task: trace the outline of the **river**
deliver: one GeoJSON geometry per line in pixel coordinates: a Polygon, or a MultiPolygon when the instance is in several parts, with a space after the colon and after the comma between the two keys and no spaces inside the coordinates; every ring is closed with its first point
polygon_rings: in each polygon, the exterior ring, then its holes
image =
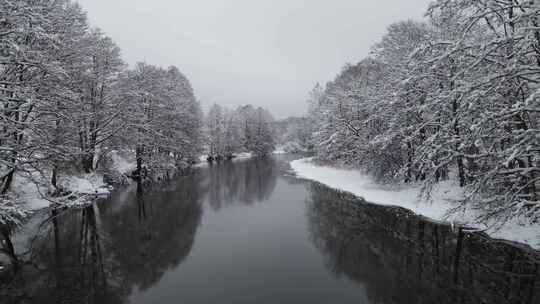
{"type": "Polygon", "coordinates": [[[377,206],[316,183],[297,179],[289,173],[288,162],[292,157],[284,155],[266,159],[230,162],[197,169],[193,174],[141,190],[134,186],[116,191],[111,196],[83,209],[39,212],[23,227],[16,232],[12,240],[20,267],[9,276],[1,278],[0,303],[258,303],[415,303],[540,303],[540,253],[525,246],[509,242],[494,240],[480,233],[473,233],[419,217],[402,208],[377,206]]]}

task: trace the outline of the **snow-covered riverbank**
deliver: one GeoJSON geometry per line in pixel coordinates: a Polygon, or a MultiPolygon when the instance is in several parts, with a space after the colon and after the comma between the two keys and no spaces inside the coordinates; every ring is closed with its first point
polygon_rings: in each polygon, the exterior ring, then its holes
{"type": "Polygon", "coordinates": [[[525,221],[513,220],[501,226],[493,223],[481,224],[476,221],[478,214],[475,210],[467,210],[463,212],[449,214],[450,210],[455,207],[455,201],[461,197],[461,192],[458,186],[450,182],[441,183],[435,190],[431,201],[424,201],[420,199],[420,186],[411,186],[389,187],[377,184],[373,179],[357,170],[350,170],[316,165],[311,158],[305,158],[290,162],[292,168],[298,177],[316,181],[333,188],[349,192],[363,198],[367,201],[377,204],[384,205],[400,206],[409,209],[418,214],[437,220],[455,222],[475,227],[484,231],[494,238],[506,239],[528,244],[536,249],[540,249],[540,224],[533,225],[525,221]]]}
{"type": "Polygon", "coordinates": [[[59,179],[58,183],[62,190],[62,195],[51,196],[52,187],[46,177],[37,173],[30,175],[17,173],[14,177],[12,188],[10,194],[0,197],[0,224],[20,224],[22,220],[37,211],[56,204],[71,207],[79,206],[86,204],[97,197],[107,196],[113,188],[105,182],[103,174],[95,173],[87,174],[69,175],[63,176],[59,179]]]}
{"type": "MultiPolygon", "coordinates": [[[[33,211],[48,207],[54,200],[54,198],[47,198],[47,192],[46,183],[41,183],[34,181],[22,176],[16,176],[16,180],[13,187],[14,193],[18,195],[18,200],[22,202],[25,209],[31,211],[33,211]]],[[[90,174],[86,174],[67,176],[63,178],[61,183],[63,188],[78,197],[93,195],[108,195],[111,188],[103,180],[103,175],[95,173],[90,174]]]]}
{"type": "Polygon", "coordinates": [[[129,174],[135,167],[135,163],[134,156],[122,153],[113,150],[109,156],[110,160],[106,170],[86,174],[84,173],[62,173],[58,178],[58,185],[66,195],[53,197],[48,194],[52,191],[49,178],[51,173],[46,171],[41,173],[29,171],[25,172],[19,172],[15,174],[11,192],[0,201],[0,223],[4,221],[10,222],[41,209],[47,208],[53,204],[62,204],[68,206],[75,206],[87,203],[96,197],[107,196],[113,188],[109,183],[113,178],[115,184],[129,183],[129,174]],[[108,183],[106,180],[105,175],[107,175],[108,183]]]}
{"type": "MultiPolygon", "coordinates": [[[[16,174],[13,186],[14,199],[20,203],[20,209],[30,213],[48,207],[58,199],[49,197],[47,193],[50,189],[49,181],[45,178],[36,173],[35,176],[29,177],[25,175],[16,174]]],[[[69,204],[84,203],[89,198],[97,196],[105,196],[109,194],[113,187],[105,182],[104,174],[100,173],[92,173],[88,174],[84,174],[61,176],[59,182],[62,188],[77,198],[69,204]]],[[[127,157],[115,151],[110,156],[110,163],[108,171],[115,176],[125,176],[125,182],[129,182],[128,176],[136,167],[134,156],[127,157]]],[[[234,160],[243,160],[253,158],[253,153],[239,153],[234,160]]],[[[200,157],[200,163],[194,166],[207,166],[206,155],[200,157]]],[[[10,202],[2,202],[7,204],[10,202]]]]}
{"type": "MultiPolygon", "coordinates": [[[[243,152],[235,155],[235,156],[232,160],[232,161],[245,160],[250,159],[254,157],[254,154],[250,152],[243,152]]],[[[199,163],[195,164],[194,166],[195,168],[200,167],[204,167],[208,166],[209,162],[207,161],[208,157],[208,155],[204,154],[206,155],[201,155],[199,158],[199,163]]]]}

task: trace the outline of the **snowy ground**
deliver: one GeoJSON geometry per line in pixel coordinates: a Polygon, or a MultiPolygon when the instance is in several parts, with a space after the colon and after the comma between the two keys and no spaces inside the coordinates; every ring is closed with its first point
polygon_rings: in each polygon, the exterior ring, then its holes
{"type": "Polygon", "coordinates": [[[244,159],[249,159],[253,157],[253,154],[249,152],[245,152],[237,154],[235,159],[239,160],[244,159]]]}
{"type": "Polygon", "coordinates": [[[34,182],[26,177],[16,174],[14,179],[13,186],[13,192],[17,194],[17,197],[19,201],[23,202],[24,206],[24,209],[31,211],[40,209],[48,207],[51,202],[44,198],[44,195],[47,191],[46,187],[39,186],[34,182]]]}
{"type": "Polygon", "coordinates": [[[105,195],[109,193],[109,187],[103,180],[103,175],[94,173],[77,176],[70,176],[62,183],[64,187],[76,193],[82,194],[93,195],[105,195]]]}
{"type": "Polygon", "coordinates": [[[449,182],[441,183],[435,191],[432,200],[428,202],[420,200],[420,187],[408,187],[390,188],[377,184],[368,176],[363,174],[356,170],[339,169],[325,166],[319,166],[313,163],[311,158],[305,158],[290,162],[291,166],[298,177],[316,181],[333,188],[349,192],[363,198],[367,201],[377,204],[399,206],[409,209],[418,214],[437,220],[449,221],[468,225],[483,230],[492,237],[525,243],[536,249],[540,249],[540,225],[533,225],[522,223],[517,220],[511,221],[501,226],[478,224],[475,220],[478,214],[473,210],[448,215],[451,209],[455,206],[453,202],[461,197],[459,187],[449,182]]]}
{"type": "MultiPolygon", "coordinates": [[[[48,197],[47,194],[49,190],[47,187],[48,181],[39,181],[38,177],[31,180],[24,176],[16,175],[13,187],[13,193],[15,193],[18,201],[22,203],[25,210],[33,211],[49,207],[50,204],[56,202],[59,198],[48,197]]],[[[94,197],[97,196],[108,195],[111,189],[103,180],[102,174],[93,173],[91,174],[84,174],[73,176],[61,176],[59,183],[63,189],[70,192],[76,197],[81,198],[69,202],[77,205],[90,196],[94,197]]],[[[65,203],[70,201],[62,200],[57,203],[65,203]]]]}
{"type": "Polygon", "coordinates": [[[291,154],[300,153],[305,153],[310,152],[303,147],[303,146],[295,142],[288,142],[283,145],[277,146],[273,152],[273,154],[282,154],[293,153],[291,154]]]}
{"type": "MultiPolygon", "coordinates": [[[[49,207],[50,204],[58,200],[57,198],[46,197],[50,186],[47,178],[36,173],[31,176],[19,174],[15,175],[12,192],[16,197],[16,201],[21,202],[24,210],[33,211],[49,207]]],[[[70,201],[65,200],[58,203],[64,203],[75,204],[82,203],[91,197],[108,195],[112,188],[105,183],[103,179],[103,175],[98,173],[92,173],[90,174],[68,175],[60,175],[59,180],[59,184],[63,189],[72,193],[77,199],[70,201]]],[[[112,170],[119,174],[125,174],[131,171],[134,167],[134,162],[114,151],[110,154],[112,162],[112,170]]]]}
{"type": "Polygon", "coordinates": [[[110,155],[110,157],[113,163],[114,170],[115,170],[119,173],[123,174],[127,174],[135,170],[136,168],[136,163],[134,157],[131,159],[122,155],[117,151],[113,151],[110,155]]]}
{"type": "MultiPolygon", "coordinates": [[[[243,152],[235,155],[237,156],[231,160],[233,161],[240,160],[244,160],[249,159],[254,157],[254,155],[252,153],[248,152],[243,152]]],[[[201,155],[199,158],[199,163],[194,166],[195,167],[204,167],[208,165],[208,160],[207,162],[208,155],[201,155]]]]}

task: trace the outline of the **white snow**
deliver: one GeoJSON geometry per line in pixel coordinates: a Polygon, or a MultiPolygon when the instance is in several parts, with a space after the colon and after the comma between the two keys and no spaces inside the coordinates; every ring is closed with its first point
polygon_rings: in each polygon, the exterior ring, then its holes
{"type": "Polygon", "coordinates": [[[285,154],[287,153],[284,149],[283,147],[277,147],[273,152],[273,154],[285,154]]]}
{"type": "Polygon", "coordinates": [[[304,152],[308,152],[302,145],[294,141],[289,141],[282,145],[277,147],[273,153],[275,154],[298,153],[304,152]]]}
{"type": "MultiPolygon", "coordinates": [[[[48,207],[53,203],[55,198],[47,197],[48,189],[47,188],[48,182],[36,174],[31,178],[18,174],[15,175],[12,192],[16,194],[16,200],[22,204],[21,207],[27,211],[34,211],[48,207]]],[[[110,187],[103,182],[103,177],[101,174],[94,173],[75,176],[69,176],[61,177],[59,183],[64,189],[72,192],[77,195],[88,196],[86,195],[99,196],[110,194],[110,187]]]]}
{"type": "Polygon", "coordinates": [[[237,160],[244,159],[249,159],[253,157],[253,154],[250,152],[244,152],[237,154],[235,159],[239,159],[237,160]]]}
{"type": "Polygon", "coordinates": [[[27,177],[15,173],[14,181],[12,187],[13,193],[17,193],[17,200],[23,203],[24,210],[32,211],[42,209],[48,207],[51,202],[44,198],[42,194],[46,194],[47,190],[45,186],[39,186],[33,181],[27,177]]]}
{"type": "MultiPolygon", "coordinates": [[[[36,172],[30,175],[29,173],[15,175],[12,192],[16,194],[17,201],[21,203],[24,210],[33,211],[49,207],[55,198],[47,198],[46,193],[48,192],[49,182],[36,172]]],[[[111,187],[104,183],[102,174],[94,173],[90,174],[83,174],[75,176],[69,176],[60,175],[59,183],[64,189],[72,192],[77,195],[85,196],[106,195],[110,193],[111,187]]],[[[117,151],[113,151],[110,155],[112,161],[114,170],[121,174],[126,174],[132,171],[135,167],[135,162],[128,157],[126,153],[120,153],[117,151]]]]}
{"type": "Polygon", "coordinates": [[[432,200],[426,201],[420,198],[421,190],[419,186],[403,186],[390,188],[376,183],[373,179],[357,170],[350,170],[316,165],[311,157],[292,161],[290,165],[298,177],[316,181],[336,189],[346,191],[363,198],[367,201],[381,205],[401,206],[421,215],[440,221],[448,221],[467,225],[483,230],[492,237],[525,243],[540,250],[540,225],[527,224],[526,221],[513,220],[501,225],[480,224],[476,222],[477,214],[475,210],[448,214],[455,205],[454,201],[463,197],[458,185],[448,181],[440,184],[433,194],[432,200]]]}
{"type": "MultiPolygon", "coordinates": [[[[17,200],[22,202],[24,210],[33,211],[49,207],[55,199],[45,197],[48,190],[49,182],[35,172],[31,178],[17,174],[15,178],[12,192],[16,194],[17,200]]],[[[107,185],[103,180],[103,174],[92,173],[91,174],[69,175],[60,175],[59,183],[65,190],[73,192],[77,196],[81,196],[73,204],[83,203],[87,201],[88,197],[104,196],[109,194],[112,187],[107,185]]],[[[110,155],[113,164],[112,169],[120,174],[126,174],[132,171],[135,167],[135,162],[128,157],[126,153],[120,153],[116,151],[112,151],[110,155]]]]}
{"type": "MultiPolygon", "coordinates": [[[[253,153],[249,152],[243,152],[235,155],[235,158],[232,159],[232,161],[239,160],[244,160],[249,159],[254,157],[253,153]]],[[[208,155],[201,155],[199,158],[199,163],[193,166],[196,167],[203,167],[207,166],[208,162],[207,161],[208,155]]]]}
{"type": "Polygon", "coordinates": [[[82,194],[103,195],[109,194],[109,189],[107,184],[103,180],[103,176],[99,174],[93,173],[76,176],[72,176],[66,177],[62,183],[65,188],[76,193],[82,194]]]}
{"type": "Polygon", "coordinates": [[[135,159],[131,160],[118,153],[117,151],[113,151],[110,155],[111,161],[112,159],[114,169],[119,173],[122,174],[127,174],[135,170],[136,166],[135,159]]]}

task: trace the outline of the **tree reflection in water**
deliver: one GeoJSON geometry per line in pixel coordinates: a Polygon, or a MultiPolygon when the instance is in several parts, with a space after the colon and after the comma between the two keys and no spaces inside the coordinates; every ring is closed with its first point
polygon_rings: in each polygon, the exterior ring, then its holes
{"type": "MultiPolygon", "coordinates": [[[[191,252],[202,216],[204,202],[217,209],[237,204],[248,205],[267,200],[279,200],[291,195],[291,187],[276,189],[277,194],[269,198],[278,184],[279,166],[272,158],[214,165],[198,171],[189,176],[155,186],[118,192],[108,199],[79,210],[54,210],[44,214],[48,219],[42,225],[22,230],[12,243],[11,231],[5,230],[1,235],[3,252],[10,252],[19,267],[0,287],[0,303],[126,303],[135,290],[147,290],[154,286],[170,271],[197,273],[202,270],[212,274],[215,268],[201,269],[199,264],[180,265],[191,252]]],[[[304,210],[298,205],[274,203],[259,216],[268,216],[268,210],[281,215],[290,209],[292,216],[282,223],[291,231],[290,238],[281,238],[282,231],[273,226],[260,232],[276,239],[268,243],[280,258],[265,271],[273,275],[263,276],[262,287],[277,288],[285,296],[293,284],[283,284],[282,273],[296,275],[309,285],[310,280],[329,282],[328,292],[343,292],[332,275],[320,268],[318,251],[322,252],[328,268],[336,274],[364,284],[371,303],[490,303],[540,303],[540,284],[539,275],[540,253],[524,246],[490,239],[479,233],[452,230],[450,226],[427,221],[403,209],[377,206],[315,183],[303,182],[310,186],[309,193],[304,193],[304,186],[294,188],[299,191],[296,202],[307,196],[307,213],[311,238],[319,250],[305,244],[304,210]],[[281,258],[289,254],[297,264],[307,256],[306,264],[291,267],[281,258]]],[[[236,260],[236,265],[244,267],[247,275],[259,263],[267,266],[267,255],[248,252],[242,258],[249,257],[252,261],[236,260]]],[[[250,237],[260,237],[255,229],[252,235],[241,235],[234,244],[249,246],[250,237]]],[[[207,280],[188,287],[200,290],[200,297],[206,296],[207,280]]],[[[224,215],[237,216],[232,222],[240,222],[246,218],[244,212],[231,212],[224,215]]],[[[207,239],[198,241],[207,245],[217,240],[208,232],[207,239]]],[[[265,292],[261,286],[248,291],[256,296],[265,292]]],[[[230,273],[222,274],[234,277],[238,269],[233,267],[230,273]]],[[[244,281],[238,281],[232,288],[244,287],[244,281]]],[[[218,245],[206,248],[213,252],[222,248],[218,245]]],[[[347,291],[354,295],[359,290],[354,286],[347,291]]],[[[285,178],[286,183],[297,183],[296,179],[285,178]]],[[[28,224],[44,221],[38,216],[28,224]]],[[[327,285],[320,286],[323,295],[327,285]]],[[[243,208],[251,212],[258,208],[243,208]]]]}
{"type": "Polygon", "coordinates": [[[10,283],[2,286],[2,303],[116,303],[127,302],[127,298],[134,287],[145,289],[157,282],[167,270],[178,266],[190,252],[202,214],[200,190],[195,176],[183,178],[182,183],[172,182],[143,194],[140,188],[125,195],[114,196],[110,199],[79,210],[51,211],[51,218],[43,225],[38,234],[30,239],[28,246],[30,254],[21,270],[11,279],[10,283]]]}
{"type": "Polygon", "coordinates": [[[15,251],[11,238],[13,230],[9,225],[5,224],[0,224],[0,253],[5,260],[4,262],[10,265],[3,265],[3,263],[0,264],[3,267],[7,268],[7,267],[16,269],[20,265],[17,257],[15,251]]]}
{"type": "Polygon", "coordinates": [[[389,208],[368,204],[347,194],[332,190],[315,182],[310,189],[311,194],[307,204],[312,240],[325,256],[328,268],[335,273],[366,284],[369,298],[374,303],[475,303],[524,303],[531,304],[540,302],[540,288],[539,275],[540,253],[529,248],[524,248],[505,242],[492,240],[479,233],[471,233],[461,230],[454,232],[450,226],[427,221],[402,208],[389,208]]]}
{"type": "Polygon", "coordinates": [[[209,204],[217,210],[235,203],[239,203],[248,205],[267,200],[275,189],[277,178],[279,171],[275,160],[271,157],[267,158],[256,159],[233,162],[229,161],[214,165],[206,171],[206,184],[209,204]]]}
{"type": "Polygon", "coordinates": [[[119,275],[109,264],[105,263],[107,256],[104,233],[98,222],[98,205],[92,205],[82,209],[65,211],[54,209],[50,212],[50,217],[37,234],[30,239],[28,246],[30,251],[27,257],[21,253],[22,266],[8,285],[2,287],[8,292],[2,295],[5,303],[34,303],[39,300],[39,303],[71,303],[75,301],[82,303],[118,303],[125,294],[114,282],[119,275]]]}
{"type": "Polygon", "coordinates": [[[179,265],[188,255],[193,245],[196,231],[202,217],[201,199],[198,179],[194,176],[183,177],[181,184],[176,182],[153,189],[143,195],[140,191],[135,192],[136,197],[128,198],[131,204],[124,204],[122,209],[106,210],[103,215],[103,225],[108,232],[113,245],[111,249],[112,253],[116,258],[116,265],[121,271],[124,281],[141,289],[146,289],[158,282],[165,272],[179,265]]]}
{"type": "MultiPolygon", "coordinates": [[[[50,211],[49,218],[43,223],[35,236],[27,237],[27,244],[17,252],[24,261],[22,268],[0,289],[1,303],[35,303],[39,298],[39,303],[125,303],[134,288],[145,290],[157,283],[166,272],[177,267],[190,253],[202,215],[202,203],[206,199],[215,210],[237,202],[247,205],[266,200],[275,189],[278,172],[275,160],[268,158],[215,165],[176,180],[152,186],[137,185],[136,191],[128,190],[117,193],[110,198],[82,209],[50,211]]],[[[6,247],[11,239],[7,230],[2,245],[6,247]]],[[[12,250],[14,260],[18,257],[16,250],[12,250]]]]}

